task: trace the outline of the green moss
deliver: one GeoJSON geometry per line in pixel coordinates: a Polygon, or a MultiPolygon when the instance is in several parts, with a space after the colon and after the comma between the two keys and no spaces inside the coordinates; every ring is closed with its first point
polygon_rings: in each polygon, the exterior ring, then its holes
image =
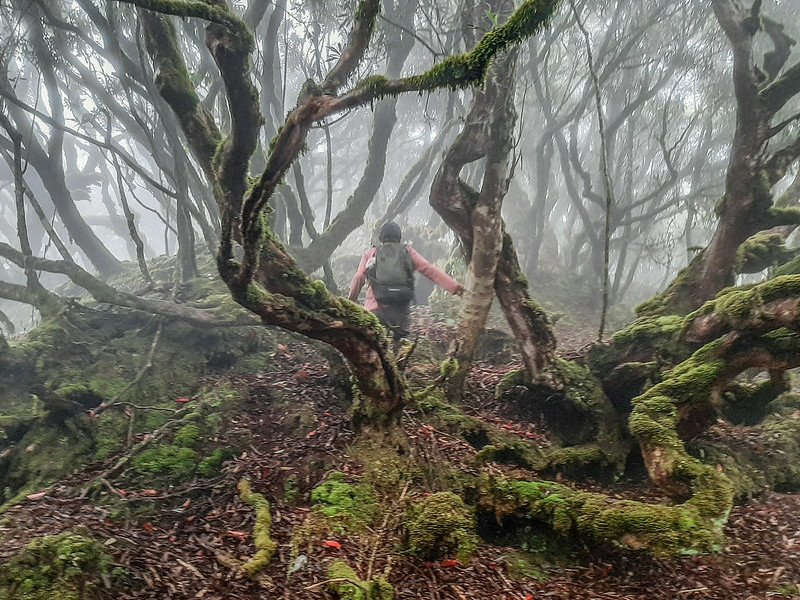
{"type": "Polygon", "coordinates": [[[768,268],[783,264],[793,258],[796,253],[785,246],[786,237],[779,233],[760,232],[746,240],[739,248],[736,255],[736,268],[738,273],[758,273],[768,268]]]}
{"type": "Polygon", "coordinates": [[[545,581],[547,578],[535,555],[531,553],[523,551],[517,551],[511,553],[505,557],[505,562],[507,566],[509,577],[513,580],[519,580],[532,579],[538,581],[545,581]]]}
{"type": "Polygon", "coordinates": [[[768,280],[763,283],[747,288],[734,288],[722,290],[715,299],[708,301],[696,311],[687,316],[687,322],[698,317],[715,313],[725,325],[734,326],[744,320],[757,316],[758,309],[765,304],[786,298],[792,298],[800,295],[800,275],[783,275],[768,280]]]}
{"type": "Polygon", "coordinates": [[[438,64],[424,74],[409,78],[408,82],[416,89],[423,91],[446,87],[454,88],[481,82],[492,59],[498,52],[520,42],[545,27],[560,4],[559,0],[527,0],[515,11],[504,25],[494,29],[485,35],[472,51],[465,54],[449,57],[438,64]]]}
{"type": "Polygon", "coordinates": [[[473,434],[486,436],[485,426],[478,420],[465,414],[458,408],[446,402],[440,390],[434,389],[426,389],[415,395],[415,403],[418,409],[428,417],[436,424],[451,432],[469,435],[473,434]]]}
{"type": "Polygon", "coordinates": [[[440,377],[443,379],[448,379],[454,376],[458,373],[459,369],[459,365],[458,361],[454,357],[450,357],[441,363],[439,370],[440,372],[440,377]]]}
{"type": "Polygon", "coordinates": [[[503,376],[498,383],[495,389],[495,394],[496,398],[500,398],[506,393],[511,390],[526,383],[526,373],[522,370],[511,370],[503,376]]]}
{"type": "Polygon", "coordinates": [[[578,491],[557,483],[520,481],[500,477],[485,477],[481,482],[479,505],[502,519],[508,516],[526,517],[545,523],[564,536],[576,535],[598,541],[611,543],[637,550],[646,550],[660,556],[688,555],[719,550],[722,540],[721,525],[705,516],[698,507],[691,505],[670,506],[645,504],[640,502],[613,499],[601,494],[578,491]]]}
{"type": "Polygon", "coordinates": [[[680,333],[683,329],[685,321],[683,317],[672,315],[667,316],[641,317],[632,324],[614,335],[612,339],[614,344],[646,344],[656,340],[663,340],[680,333]]]}
{"type": "Polygon", "coordinates": [[[94,436],[94,456],[96,460],[104,460],[116,452],[122,449],[124,445],[128,427],[127,418],[120,414],[111,413],[104,415],[103,419],[98,419],[95,425],[94,436]]]}
{"type": "Polygon", "coordinates": [[[372,486],[365,484],[353,484],[346,482],[346,477],[343,473],[335,472],[329,475],[325,481],[312,490],[311,497],[315,509],[328,519],[335,529],[351,531],[359,531],[373,522],[379,513],[379,506],[372,486]]]}
{"type": "Polygon", "coordinates": [[[253,542],[257,552],[241,566],[243,571],[252,577],[258,574],[273,558],[277,549],[277,544],[271,537],[271,531],[272,521],[269,504],[263,495],[252,491],[249,480],[243,478],[238,485],[238,489],[241,500],[253,508],[255,512],[255,523],[253,531],[253,542]]]}
{"type": "Polygon", "coordinates": [[[656,457],[658,464],[649,468],[657,469],[662,485],[671,482],[682,482],[691,486],[692,498],[680,506],[681,510],[695,511],[711,531],[721,530],[729,515],[733,501],[733,484],[725,475],[689,456],[677,432],[679,414],[678,407],[687,404],[701,405],[709,402],[712,388],[722,375],[727,363],[719,357],[724,341],[716,340],[699,349],[688,359],[664,375],[663,381],[633,400],[633,410],[629,419],[629,430],[649,455],[656,457]]]}
{"type": "Polygon", "coordinates": [[[201,432],[199,426],[193,423],[189,423],[178,430],[174,437],[174,441],[175,445],[187,448],[195,448],[200,440],[201,432]]]}
{"type": "Polygon", "coordinates": [[[369,581],[362,580],[351,566],[343,561],[334,561],[329,568],[327,588],[342,600],[392,600],[394,596],[393,588],[382,576],[369,581]]]}
{"type": "Polygon", "coordinates": [[[209,456],[205,458],[198,464],[196,474],[201,477],[210,478],[219,475],[221,471],[223,464],[234,457],[234,453],[231,449],[225,448],[217,448],[209,456]]]}
{"type": "Polygon", "coordinates": [[[100,578],[109,572],[110,559],[103,550],[102,546],[89,537],[74,533],[65,533],[33,540],[22,552],[0,567],[0,597],[10,600],[89,600],[100,597],[100,578]]]}
{"type": "Polygon", "coordinates": [[[198,463],[198,453],[191,449],[173,445],[159,445],[153,448],[147,449],[132,460],[131,465],[136,472],[141,475],[165,475],[178,479],[189,479],[195,474],[198,463]]]}
{"type": "Polygon", "coordinates": [[[406,482],[418,480],[420,465],[409,456],[407,439],[402,435],[391,432],[364,433],[350,451],[351,456],[363,464],[363,473],[362,480],[379,494],[389,496],[398,494],[406,482]]]}
{"type": "Polygon", "coordinates": [[[285,480],[283,484],[284,494],[284,500],[287,504],[292,505],[298,501],[300,497],[299,481],[297,475],[292,475],[285,480]]]}
{"type": "Polygon", "coordinates": [[[793,583],[788,583],[779,586],[773,590],[773,594],[781,597],[790,598],[796,598],[800,597],[800,585],[793,583]]]}
{"type": "Polygon", "coordinates": [[[427,497],[412,506],[406,520],[406,525],[408,532],[408,547],[412,553],[426,560],[436,560],[450,556],[456,556],[461,562],[466,562],[478,546],[478,540],[475,530],[475,516],[459,496],[451,492],[440,492],[427,497]]]}
{"type": "Polygon", "coordinates": [[[372,75],[360,81],[356,89],[367,91],[373,93],[382,89],[389,82],[388,78],[382,75],[372,75]]]}

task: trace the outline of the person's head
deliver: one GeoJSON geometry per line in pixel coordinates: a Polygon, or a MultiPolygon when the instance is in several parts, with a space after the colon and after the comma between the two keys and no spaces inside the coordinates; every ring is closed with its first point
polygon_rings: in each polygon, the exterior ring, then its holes
{"type": "Polygon", "coordinates": [[[392,221],[388,221],[382,225],[379,234],[379,240],[381,243],[396,242],[401,242],[402,236],[402,232],[399,225],[392,221]]]}

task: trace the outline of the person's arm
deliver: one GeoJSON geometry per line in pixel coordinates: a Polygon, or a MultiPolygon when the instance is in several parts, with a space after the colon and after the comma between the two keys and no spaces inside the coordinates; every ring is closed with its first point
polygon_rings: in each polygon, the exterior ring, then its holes
{"type": "Polygon", "coordinates": [[[359,295],[366,281],[366,270],[368,261],[374,253],[374,249],[371,249],[363,255],[356,273],[352,279],[349,294],[348,296],[349,300],[354,302],[358,300],[359,295]]]}
{"type": "Polygon", "coordinates": [[[446,291],[452,294],[461,295],[464,291],[461,285],[444,271],[428,261],[410,246],[408,248],[409,256],[416,271],[420,272],[421,274],[446,291]]]}

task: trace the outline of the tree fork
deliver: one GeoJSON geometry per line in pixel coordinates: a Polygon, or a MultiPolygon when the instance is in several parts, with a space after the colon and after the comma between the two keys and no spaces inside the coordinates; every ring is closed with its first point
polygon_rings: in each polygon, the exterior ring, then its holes
{"type": "MultiPolygon", "coordinates": [[[[347,46],[322,85],[309,80],[273,143],[263,175],[245,197],[245,170],[261,123],[257,99],[249,74],[249,56],[253,39],[243,22],[231,12],[224,0],[206,2],[182,0],[118,0],[158,12],[203,18],[211,22],[207,41],[222,76],[230,106],[243,108],[231,113],[234,120],[231,136],[223,142],[216,154],[216,180],[223,189],[221,210],[223,217],[222,238],[218,258],[220,273],[237,301],[260,317],[263,321],[333,344],[350,360],[364,398],[386,409],[387,414],[396,414],[405,397],[405,386],[391,354],[387,350],[384,332],[372,315],[342,300],[331,297],[325,289],[308,278],[269,231],[263,214],[280,181],[299,155],[312,124],[339,112],[366,105],[381,97],[412,91],[428,91],[445,87],[464,87],[481,81],[494,55],[542,29],[560,4],[558,0],[527,0],[514,12],[506,24],[486,34],[471,52],[449,58],[423,74],[399,79],[374,76],[357,83],[348,93],[333,95],[357,68],[369,43],[379,5],[377,0],[361,1],[347,46]],[[234,239],[240,241],[245,251],[241,263],[233,258],[234,239]]],[[[188,138],[194,133],[181,123],[188,138]]]]}

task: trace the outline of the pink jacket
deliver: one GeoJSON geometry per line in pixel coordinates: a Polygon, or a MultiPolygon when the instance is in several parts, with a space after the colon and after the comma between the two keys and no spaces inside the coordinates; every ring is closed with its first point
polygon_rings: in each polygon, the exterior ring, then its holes
{"type": "MultiPolygon", "coordinates": [[[[409,245],[407,247],[414,269],[451,294],[456,294],[461,287],[459,283],[442,270],[428,261],[409,245]]],[[[364,254],[361,260],[357,271],[351,283],[349,297],[350,301],[356,301],[361,290],[367,281],[366,271],[369,260],[375,256],[377,248],[373,247],[364,254]]],[[[379,308],[370,285],[368,285],[364,304],[364,308],[373,312],[379,308]]]]}

